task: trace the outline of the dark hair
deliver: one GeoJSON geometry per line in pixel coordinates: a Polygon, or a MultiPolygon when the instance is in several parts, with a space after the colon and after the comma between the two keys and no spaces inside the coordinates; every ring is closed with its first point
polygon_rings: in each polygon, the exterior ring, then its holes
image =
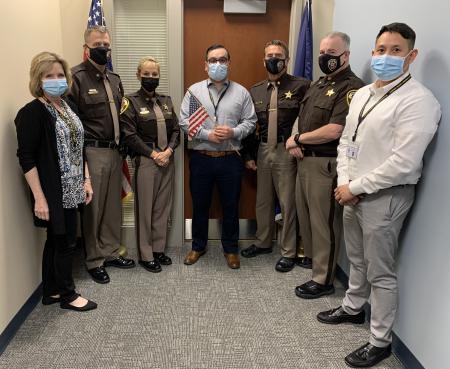
{"type": "Polygon", "coordinates": [[[268,41],[265,45],[264,50],[264,52],[266,48],[273,45],[273,46],[277,46],[281,47],[284,51],[286,59],[287,58],[289,58],[289,51],[288,47],[285,42],[276,39],[274,40],[268,41]]]}
{"type": "Polygon", "coordinates": [[[214,44],[210,46],[209,46],[206,51],[205,58],[206,62],[208,60],[208,56],[209,52],[217,49],[221,49],[222,48],[226,50],[228,59],[229,61],[231,58],[230,54],[227,48],[224,46],[220,44],[214,44]]]}
{"type": "Polygon", "coordinates": [[[410,49],[411,51],[414,47],[416,36],[416,35],[413,29],[406,24],[404,23],[399,23],[395,22],[397,23],[393,23],[386,25],[382,26],[376,38],[376,42],[380,36],[384,33],[386,32],[395,33],[399,33],[403,38],[407,40],[410,49]]]}

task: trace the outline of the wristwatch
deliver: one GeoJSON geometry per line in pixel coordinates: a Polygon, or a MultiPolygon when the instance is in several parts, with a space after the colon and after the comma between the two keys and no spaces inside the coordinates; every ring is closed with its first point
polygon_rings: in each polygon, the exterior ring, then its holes
{"type": "Polygon", "coordinates": [[[297,145],[298,146],[300,147],[301,145],[300,139],[300,135],[298,132],[294,137],[294,141],[297,145]]]}

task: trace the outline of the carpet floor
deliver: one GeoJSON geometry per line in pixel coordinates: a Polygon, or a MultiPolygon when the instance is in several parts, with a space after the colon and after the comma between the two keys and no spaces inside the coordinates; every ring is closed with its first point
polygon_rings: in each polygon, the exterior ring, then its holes
{"type": "MultiPolygon", "coordinates": [[[[344,294],[343,286],[336,282],[336,294],[319,299],[306,301],[295,296],[294,287],[310,279],[311,271],[297,267],[289,273],[276,273],[274,266],[279,256],[279,250],[251,259],[242,258],[240,270],[229,270],[219,247],[213,245],[197,264],[188,267],[182,263],[189,246],[168,249],[166,253],[173,258],[173,264],[157,274],[148,272],[139,265],[130,270],[107,268],[112,282],[104,286],[94,283],[85,270],[80,254],[76,260],[75,273],[77,291],[97,302],[100,306],[92,312],[80,313],[60,309],[58,305],[49,306],[37,305],[0,358],[0,369],[57,369],[129,369],[283,369],[304,368],[308,369],[347,368],[343,359],[350,352],[367,342],[369,335],[368,324],[356,326],[350,325],[330,326],[319,323],[316,319],[317,312],[338,306],[344,294]]],[[[398,359],[393,355],[376,368],[403,368],[398,359]]]]}

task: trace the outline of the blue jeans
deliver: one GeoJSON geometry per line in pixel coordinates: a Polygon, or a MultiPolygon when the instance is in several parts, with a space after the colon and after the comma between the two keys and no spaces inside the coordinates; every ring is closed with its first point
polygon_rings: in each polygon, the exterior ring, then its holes
{"type": "Polygon", "coordinates": [[[243,163],[240,157],[236,154],[229,155],[221,157],[210,157],[197,152],[194,150],[191,155],[190,164],[190,185],[193,207],[192,233],[193,237],[192,250],[197,251],[201,251],[206,248],[208,239],[208,232],[209,212],[214,185],[217,184],[223,213],[222,230],[221,238],[223,249],[225,253],[238,253],[239,223],[239,200],[241,188],[241,182],[243,170],[243,163]]]}

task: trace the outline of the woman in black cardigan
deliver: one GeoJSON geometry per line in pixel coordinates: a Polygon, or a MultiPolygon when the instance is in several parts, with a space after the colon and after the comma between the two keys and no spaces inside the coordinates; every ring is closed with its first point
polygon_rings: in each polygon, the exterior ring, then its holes
{"type": "Polygon", "coordinates": [[[76,245],[77,209],[81,204],[90,202],[93,195],[87,164],[83,160],[83,143],[84,133],[82,123],[62,97],[70,85],[71,77],[67,62],[54,53],[42,52],[34,57],[31,64],[29,89],[35,99],[20,109],[15,120],[18,144],[17,154],[27,182],[31,190],[35,226],[47,227],[47,238],[44,249],[42,267],[43,291],[42,304],[47,305],[60,302],[61,308],[79,311],[88,311],[96,308],[97,304],[76,294],[72,273],[72,263],[76,245]]]}

